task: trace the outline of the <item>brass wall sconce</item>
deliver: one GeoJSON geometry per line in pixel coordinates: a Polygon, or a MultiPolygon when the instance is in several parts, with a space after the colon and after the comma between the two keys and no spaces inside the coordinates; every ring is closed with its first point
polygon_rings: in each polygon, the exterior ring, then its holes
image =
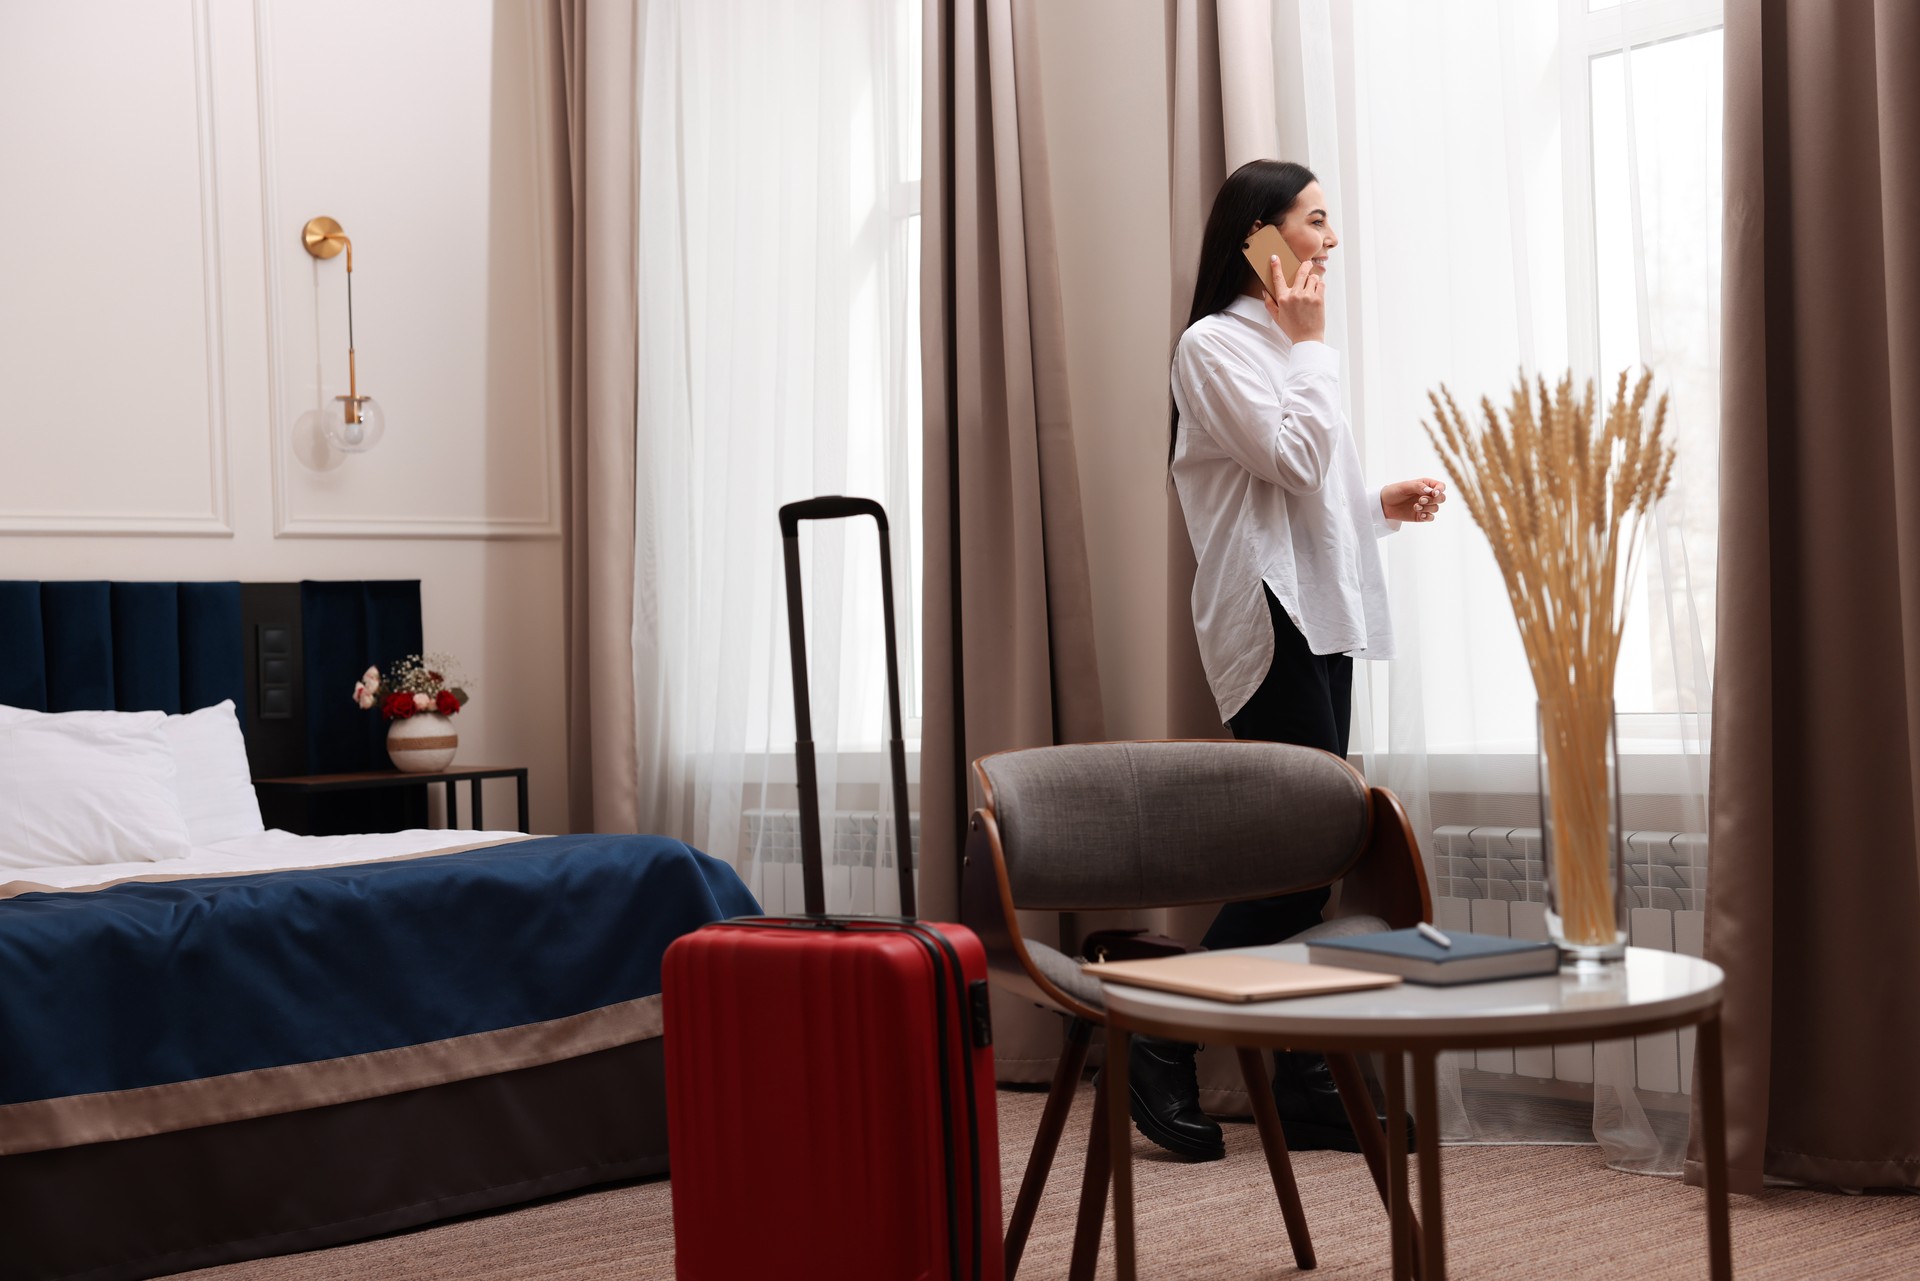
{"type": "Polygon", "coordinates": [[[324,260],[345,254],[348,331],[348,358],[349,388],[347,394],[333,397],[340,405],[340,411],[321,413],[324,436],[336,448],[349,453],[363,452],[374,447],[385,433],[384,409],[373,398],[359,393],[355,360],[352,295],[353,249],[351,241],[336,220],[330,217],[321,216],[310,219],[303,227],[302,242],[307,252],[316,259],[324,260]]]}

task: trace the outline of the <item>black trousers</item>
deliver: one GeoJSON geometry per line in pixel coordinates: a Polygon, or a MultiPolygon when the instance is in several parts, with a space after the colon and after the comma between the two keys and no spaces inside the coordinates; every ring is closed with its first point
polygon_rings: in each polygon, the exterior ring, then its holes
{"type": "MultiPolygon", "coordinates": [[[[1348,751],[1353,660],[1345,655],[1315,655],[1269,588],[1265,593],[1275,640],[1275,652],[1269,672],[1251,699],[1228,723],[1236,739],[1292,743],[1325,749],[1344,757],[1348,751]]],[[[1263,945],[1279,942],[1317,923],[1332,891],[1329,887],[1271,898],[1223,905],[1202,941],[1207,949],[1263,945]]]]}

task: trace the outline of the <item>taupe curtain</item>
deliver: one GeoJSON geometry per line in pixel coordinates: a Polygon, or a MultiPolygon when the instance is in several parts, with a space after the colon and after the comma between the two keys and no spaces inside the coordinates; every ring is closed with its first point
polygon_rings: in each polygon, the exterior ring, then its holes
{"type": "MultiPolygon", "coordinates": [[[[1227,173],[1216,0],[1167,0],[1170,210],[1170,254],[1172,278],[1169,354],[1187,324],[1204,225],[1213,199],[1227,173]]],[[[1167,727],[1170,738],[1228,737],[1207,683],[1194,631],[1191,592],[1197,564],[1175,488],[1166,485],[1168,569],[1167,592],[1167,727]]]]}
{"type": "MultiPolygon", "coordinates": [[[[1171,298],[1169,353],[1187,324],[1204,226],[1215,195],[1230,171],[1251,160],[1298,158],[1281,155],[1275,57],[1291,49],[1293,42],[1274,43],[1271,6],[1263,0],[1165,0],[1169,137],[1171,298]]],[[[1167,733],[1173,737],[1229,737],[1206,681],[1193,626],[1191,594],[1196,562],[1174,488],[1166,488],[1168,556],[1167,607],[1167,733]]]]}
{"type": "Polygon", "coordinates": [[[569,821],[573,831],[635,831],[637,774],[632,634],[634,589],[636,299],[635,247],[635,14],[630,6],[575,0],[551,0],[547,13],[553,77],[562,99],[564,173],[557,178],[562,205],[555,262],[563,288],[561,345],[570,371],[565,420],[564,535],[569,787],[569,821]]]}
{"type": "MultiPolygon", "coordinates": [[[[1063,322],[1039,89],[1033,0],[926,0],[922,208],[925,542],[920,911],[931,919],[955,919],[970,761],[993,751],[1105,737],[1068,387],[1063,322]]],[[[1058,1017],[1011,1005],[996,1011],[996,1045],[1002,1080],[1046,1080],[1061,1045],[1058,1017]]],[[[1057,940],[1057,922],[1037,916],[1026,925],[1035,938],[1057,940]]]]}
{"type": "MultiPolygon", "coordinates": [[[[1166,22],[1171,293],[1168,358],[1187,324],[1205,223],[1216,193],[1231,169],[1255,158],[1280,158],[1271,7],[1262,0],[1164,0],[1166,22]]],[[[1197,645],[1191,601],[1196,561],[1175,488],[1165,488],[1167,550],[1167,734],[1177,738],[1230,738],[1208,685],[1197,645]]],[[[1199,1061],[1202,1106],[1219,1115],[1244,1115],[1250,1112],[1236,1058],[1225,1046],[1205,1050],[1199,1061]]],[[[1216,904],[1163,910],[1143,916],[1138,923],[1191,942],[1202,938],[1218,909],[1216,904]]]]}
{"type": "MultiPolygon", "coordinates": [[[[1728,0],[1725,17],[1725,257],[1719,590],[1707,954],[1728,972],[1724,1018],[1732,1188],[1757,1192],[1764,1175],[1852,1187],[1920,1187],[1920,820],[1920,399],[1920,7],[1907,0],[1728,0]]],[[[1687,1177],[1701,1181],[1696,1149],[1687,1177]]]]}

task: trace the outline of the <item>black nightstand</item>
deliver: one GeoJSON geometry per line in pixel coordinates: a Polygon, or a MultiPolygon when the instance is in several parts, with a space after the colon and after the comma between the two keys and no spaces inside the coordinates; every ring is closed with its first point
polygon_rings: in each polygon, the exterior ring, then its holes
{"type": "Polygon", "coordinates": [[[513,777],[517,784],[518,831],[530,832],[528,812],[528,768],[519,767],[468,766],[432,772],[410,773],[391,770],[254,779],[253,784],[264,802],[271,796],[308,798],[323,793],[377,790],[445,784],[448,829],[458,827],[457,782],[468,781],[472,829],[483,829],[481,780],[513,777]]]}

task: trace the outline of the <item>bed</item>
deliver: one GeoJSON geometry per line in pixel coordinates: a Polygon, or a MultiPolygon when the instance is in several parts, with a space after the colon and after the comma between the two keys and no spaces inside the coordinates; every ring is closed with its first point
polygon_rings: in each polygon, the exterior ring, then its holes
{"type": "Polygon", "coordinates": [[[320,584],[306,596],[359,605],[261,620],[304,594],[221,584],[0,584],[0,797],[21,819],[0,835],[0,1278],[129,1279],[327,1245],[666,1168],[658,963],[671,939],[708,921],[758,910],[726,865],[667,838],[412,830],[300,837],[242,818],[232,833],[201,821],[221,804],[240,812],[230,777],[224,801],[188,787],[207,772],[187,732],[245,740],[243,772],[338,766],[345,741],[373,742],[354,718],[299,716],[316,665],[358,671],[379,627],[418,650],[417,584],[320,584]],[[155,785],[137,770],[159,737],[175,754],[185,847],[163,820],[68,835],[63,814],[119,815],[155,785]],[[248,657],[263,628],[291,629],[305,660],[293,668],[248,657]],[[91,753],[118,734],[114,768],[77,772],[63,762],[65,735],[91,753]],[[295,691],[274,724],[268,684],[295,691]],[[79,788],[77,803],[41,803],[62,788],[79,788]]]}

